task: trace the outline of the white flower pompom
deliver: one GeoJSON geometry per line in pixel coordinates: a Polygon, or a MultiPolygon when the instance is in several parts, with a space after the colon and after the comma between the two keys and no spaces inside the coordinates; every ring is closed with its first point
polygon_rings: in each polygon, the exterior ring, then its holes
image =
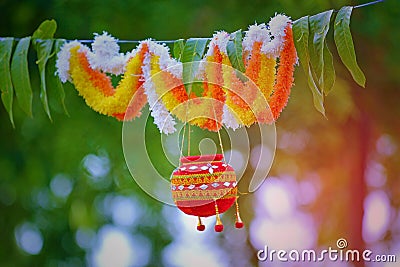
{"type": "Polygon", "coordinates": [[[118,40],[113,37],[106,32],[100,35],[96,34],[92,46],[92,53],[89,54],[88,57],[89,62],[92,68],[117,75],[119,75],[125,72],[126,61],[130,58],[119,52],[120,48],[118,44],[118,40]]]}
{"type": "Polygon", "coordinates": [[[260,42],[264,43],[270,41],[270,33],[268,29],[264,23],[262,24],[256,25],[258,24],[250,25],[250,26],[243,39],[243,49],[246,51],[251,51],[254,43],[256,42],[260,42]]]}
{"type": "MultiPolygon", "coordinates": [[[[143,64],[144,64],[142,68],[145,81],[143,85],[144,89],[149,105],[151,111],[151,115],[154,119],[154,122],[157,126],[161,133],[167,134],[174,133],[176,130],[175,126],[176,122],[162,102],[160,97],[156,94],[155,86],[151,78],[151,70],[150,61],[152,55],[148,53],[145,57],[143,64]]],[[[143,41],[148,43],[150,48],[150,41],[143,41]]]]}
{"type": "Polygon", "coordinates": [[[96,33],[94,34],[95,36],[94,41],[92,45],[92,49],[93,53],[97,54],[97,55],[109,58],[120,55],[119,54],[119,50],[120,48],[117,42],[118,40],[113,37],[106,32],[102,32],[104,33],[100,35],[96,33]]]}
{"type": "Polygon", "coordinates": [[[235,117],[232,113],[229,107],[225,104],[223,107],[223,112],[222,123],[228,128],[230,128],[234,130],[238,129],[241,126],[237,121],[235,117]]]}
{"type": "Polygon", "coordinates": [[[292,23],[291,22],[290,18],[284,15],[280,14],[276,14],[270,21],[268,25],[269,25],[270,31],[273,38],[270,42],[264,43],[261,49],[261,52],[269,54],[275,57],[278,57],[283,45],[285,33],[285,28],[287,27],[288,23],[292,23]]]}
{"type": "Polygon", "coordinates": [[[284,31],[288,24],[289,23],[291,23],[291,19],[288,16],[280,14],[276,14],[270,21],[268,25],[269,25],[270,31],[272,36],[276,37],[283,36],[281,37],[285,36],[285,31],[284,31]]]}
{"type": "Polygon", "coordinates": [[[218,47],[221,52],[227,54],[227,45],[230,39],[230,34],[224,31],[219,31],[214,34],[209,44],[208,45],[209,48],[208,49],[207,56],[209,56],[213,54],[214,52],[214,48],[215,46],[218,47]]]}
{"type": "Polygon", "coordinates": [[[278,57],[282,48],[283,38],[279,37],[275,38],[266,44],[265,42],[261,48],[261,51],[262,53],[271,55],[273,57],[278,57]]]}
{"type": "Polygon", "coordinates": [[[210,64],[207,60],[207,57],[213,55],[215,46],[216,47],[223,53],[227,54],[227,45],[230,39],[230,34],[224,31],[219,31],[214,34],[211,40],[208,45],[208,49],[205,57],[202,58],[199,62],[197,70],[194,76],[194,79],[198,81],[203,81],[207,65],[210,64]]]}
{"type": "Polygon", "coordinates": [[[60,80],[64,83],[67,81],[71,81],[70,72],[69,74],[70,68],[70,62],[69,64],[70,56],[70,52],[71,48],[78,46],[80,47],[78,52],[83,52],[87,53],[89,52],[89,48],[81,44],[80,42],[76,41],[71,41],[73,42],[66,43],[63,45],[57,55],[56,65],[57,71],[56,69],[56,74],[59,76],[60,80]]]}
{"type": "Polygon", "coordinates": [[[183,77],[182,76],[182,63],[171,57],[169,52],[169,48],[164,44],[159,44],[153,41],[149,40],[146,40],[142,42],[144,42],[148,44],[150,54],[155,54],[153,55],[159,56],[159,62],[161,70],[170,72],[171,73],[175,76],[179,78],[183,77]]]}

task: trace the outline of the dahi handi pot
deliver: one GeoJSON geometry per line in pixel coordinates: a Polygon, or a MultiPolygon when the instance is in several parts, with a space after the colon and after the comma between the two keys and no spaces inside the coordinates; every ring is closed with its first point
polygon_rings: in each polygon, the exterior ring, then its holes
{"type": "Polygon", "coordinates": [[[223,213],[229,209],[236,202],[236,222],[235,227],[240,228],[244,226],[240,218],[237,203],[237,195],[238,191],[235,171],[230,165],[224,162],[224,158],[222,154],[214,154],[212,155],[190,156],[185,156],[180,159],[181,165],[175,169],[171,176],[171,186],[172,196],[178,208],[185,213],[189,215],[198,216],[199,220],[197,229],[202,232],[205,228],[201,221],[201,217],[206,217],[216,215],[217,219],[215,227],[215,231],[219,232],[223,230],[223,225],[218,215],[223,213]]]}

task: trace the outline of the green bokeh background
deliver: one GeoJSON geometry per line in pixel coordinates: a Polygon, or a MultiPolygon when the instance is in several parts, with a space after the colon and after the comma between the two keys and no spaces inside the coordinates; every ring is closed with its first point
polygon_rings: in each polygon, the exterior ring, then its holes
{"type": "MultiPolygon", "coordinates": [[[[162,214],[164,205],[146,195],[131,178],[123,157],[121,134],[122,124],[116,120],[99,115],[87,106],[70,83],[65,86],[68,117],[56,101],[50,100],[53,122],[49,121],[43,111],[39,98],[39,77],[34,61],[34,55],[30,54],[30,72],[34,93],[33,118],[26,117],[15,102],[14,108],[16,129],[12,127],[4,107],[0,106],[0,266],[83,266],[91,263],[87,256],[94,252],[94,247],[83,249],[76,243],[76,230],[83,228],[98,232],[102,226],[113,223],[113,219],[97,207],[108,196],[128,196],[137,200],[145,214],[139,224],[126,230],[133,235],[140,234],[148,238],[152,247],[149,266],[169,266],[163,255],[164,248],[176,238],[168,229],[175,219],[162,214]],[[30,255],[17,246],[15,230],[25,222],[38,228],[43,238],[43,247],[38,255],[30,255]],[[94,155],[105,160],[108,170],[105,176],[95,183],[84,164],[86,155],[94,155]],[[73,184],[73,191],[65,198],[55,197],[50,188],[51,180],[59,174],[65,175],[73,184]]],[[[388,0],[383,3],[354,10],[351,26],[359,63],[367,78],[366,90],[356,86],[336,55],[331,31],[328,45],[334,53],[338,78],[332,93],[326,98],[327,120],[313,108],[311,95],[301,68],[296,68],[296,82],[288,105],[276,125],[279,138],[288,133],[297,134],[306,131],[308,138],[303,149],[278,148],[271,175],[278,176],[289,174],[300,182],[311,170],[320,176],[322,192],[315,202],[303,208],[312,214],[318,226],[318,245],[332,244],[339,236],[347,236],[350,243],[359,248],[373,246],[362,238],[363,199],[373,190],[365,181],[365,174],[372,161],[381,163],[385,170],[386,183],[380,188],[388,195],[393,212],[386,232],[379,242],[397,245],[400,241],[400,229],[396,228],[400,202],[400,159],[398,150],[400,146],[400,79],[399,10],[398,1],[388,0]],[[380,156],[376,143],[383,135],[389,141],[395,153],[385,156],[380,156]]],[[[132,1],[114,0],[83,1],[71,0],[45,1],[4,1],[0,2],[0,36],[24,37],[32,34],[44,19],[56,19],[58,26],[56,37],[70,39],[93,39],[93,33],[108,32],[119,39],[138,40],[149,38],[164,40],[194,37],[209,37],[217,30],[233,31],[246,28],[255,22],[266,22],[277,12],[285,13],[295,19],[345,5],[358,5],[362,1],[313,1],[309,0],[263,1],[132,1]]],[[[243,218],[247,226],[245,235],[234,239],[208,232],[202,234],[212,236],[208,241],[211,249],[218,247],[225,252],[223,259],[227,266],[242,266],[234,259],[242,256],[246,266],[257,266],[256,249],[249,235],[249,227],[253,221],[256,198],[251,195],[242,200],[243,218]]],[[[151,124],[148,129],[156,141],[160,138],[157,130],[151,124]]],[[[170,166],[160,161],[162,171],[168,173],[170,166]]],[[[125,52],[135,46],[126,44],[121,46],[125,52]]],[[[188,258],[186,266],[198,266],[188,258]]]]}

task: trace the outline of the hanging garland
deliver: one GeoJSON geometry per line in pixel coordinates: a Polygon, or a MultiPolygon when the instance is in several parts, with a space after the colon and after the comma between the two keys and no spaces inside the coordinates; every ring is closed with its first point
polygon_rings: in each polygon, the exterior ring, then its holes
{"type": "Polygon", "coordinates": [[[91,49],[77,41],[66,43],[57,55],[57,73],[62,82],[70,81],[91,108],[102,114],[115,117],[120,120],[129,120],[138,116],[145,102],[149,103],[154,122],[162,133],[169,134],[175,131],[175,120],[173,115],[180,120],[211,131],[217,131],[224,125],[231,128],[251,125],[255,123],[271,123],[277,119],[287,102],[293,82],[293,73],[297,58],[292,31],[292,21],[285,15],[275,15],[267,25],[263,24],[250,26],[243,39],[243,63],[248,81],[243,81],[238,78],[234,69],[223,66],[232,66],[226,51],[231,35],[223,31],[215,33],[208,45],[208,50],[199,63],[200,68],[192,75],[203,78],[202,91],[200,97],[185,88],[183,77],[183,63],[171,57],[167,46],[150,40],[143,41],[132,51],[125,54],[119,53],[119,47],[116,39],[106,33],[95,36],[91,49]],[[117,87],[113,88],[109,75],[123,75],[117,87]]]}
{"type": "MultiPolygon", "coordinates": [[[[48,91],[52,90],[59,103],[67,114],[64,89],[60,79],[65,82],[66,73],[60,73],[59,79],[54,76],[57,54],[67,41],[63,39],[55,39],[54,35],[57,27],[55,20],[47,20],[42,23],[32,35],[24,38],[0,37],[0,83],[1,99],[14,127],[13,115],[14,95],[18,101],[21,108],[28,116],[32,116],[32,105],[33,95],[30,79],[27,54],[30,48],[36,49],[38,66],[40,77],[40,98],[44,109],[50,120],[51,114],[48,102],[48,91]]],[[[357,63],[349,25],[353,9],[371,5],[384,1],[377,0],[356,6],[345,6],[337,12],[330,10],[311,16],[305,16],[292,22],[293,37],[300,65],[302,66],[312,93],[316,109],[325,115],[324,98],[332,89],[335,79],[335,73],[332,56],[326,43],[326,35],[333,24],[335,44],[340,58],[355,80],[361,86],[365,87],[365,77],[357,63]]],[[[219,44],[214,56],[208,55],[210,62],[217,60],[219,52],[224,63],[244,73],[258,86],[270,105],[275,120],[284,107],[290,85],[286,84],[290,79],[281,79],[291,72],[290,68],[282,68],[281,73],[273,73],[273,67],[277,58],[284,59],[280,55],[269,52],[266,43],[271,47],[279,47],[285,34],[268,40],[262,38],[252,45],[251,33],[262,32],[263,24],[250,26],[244,39],[240,30],[229,35],[229,38],[219,44]],[[286,89],[274,94],[270,84],[286,89]],[[273,56],[268,58],[268,53],[273,56]]],[[[93,44],[91,49],[82,47],[79,53],[88,52],[86,71],[104,81],[108,80],[106,73],[117,75],[140,72],[139,68],[143,70],[143,63],[136,65],[141,59],[136,58],[128,65],[128,59],[133,58],[133,52],[124,54],[119,53],[118,43],[141,43],[137,41],[119,41],[108,35],[110,43],[106,49],[101,43],[93,44]]],[[[147,101],[140,91],[131,106],[126,103],[129,97],[135,95],[135,91],[123,89],[134,83],[138,85],[142,82],[124,75],[124,82],[113,88],[106,82],[107,101],[103,102],[101,95],[89,89],[85,92],[93,95],[83,95],[89,105],[95,105],[94,109],[103,114],[115,117],[120,120],[133,118],[139,115],[138,110],[147,101]]],[[[248,105],[236,96],[247,90],[247,85],[235,76],[223,72],[223,83],[235,85],[235,92],[223,92],[225,97],[222,114],[222,124],[235,129],[241,125],[250,125],[258,120],[252,112],[247,112],[248,105]],[[239,120],[240,124],[234,121],[239,120]]],[[[165,43],[174,43],[174,58],[170,56],[177,64],[203,60],[204,48],[209,40],[205,38],[193,38],[187,40],[165,41],[165,43]]],[[[215,125],[204,120],[190,122],[206,129],[215,129],[221,126],[221,120],[215,125]]],[[[181,75],[174,75],[171,79],[181,79],[186,82],[191,71],[184,67],[181,75]]],[[[264,38],[268,37],[267,30],[273,35],[274,27],[270,25],[271,29],[264,29],[264,38]]],[[[60,69],[68,70],[67,65],[57,65],[60,69]]],[[[180,95],[178,101],[184,101],[184,95],[180,95]]],[[[105,36],[97,35],[94,39],[105,38],[105,36]]],[[[81,58],[80,64],[84,64],[85,59],[81,58]]],[[[154,106],[162,111],[161,105],[154,106]]],[[[145,90],[138,86],[137,91],[145,90]]],[[[209,51],[213,51],[209,44],[209,51]]],[[[83,42],[92,42],[85,39],[83,42]]],[[[69,64],[66,60],[63,64],[69,64]]],[[[163,99],[164,103],[168,96],[163,99]]],[[[140,51],[145,54],[149,52],[140,51]]]]}
{"type": "MultiPolygon", "coordinates": [[[[143,88],[141,93],[135,94],[143,83],[140,79],[140,74],[142,73],[140,61],[142,63],[146,52],[146,47],[142,47],[136,51],[125,61],[124,56],[118,56],[111,59],[106,55],[102,61],[102,58],[95,55],[103,55],[101,48],[93,49],[98,53],[91,53],[88,48],[75,41],[64,45],[62,50],[58,53],[57,69],[61,82],[72,81],[77,89],[79,94],[83,96],[87,104],[99,113],[115,117],[119,119],[132,118],[139,115],[139,111],[133,110],[132,106],[141,107],[146,103],[146,99],[143,95],[143,88]],[[103,69],[111,73],[118,74],[126,70],[117,88],[112,86],[110,77],[98,69],[103,69]],[[135,96],[130,107],[128,106],[134,94],[135,96]],[[107,64],[110,59],[111,64],[107,64]]],[[[94,43],[95,48],[98,43],[94,43]]],[[[100,41],[103,38],[99,37],[100,41]]]]}

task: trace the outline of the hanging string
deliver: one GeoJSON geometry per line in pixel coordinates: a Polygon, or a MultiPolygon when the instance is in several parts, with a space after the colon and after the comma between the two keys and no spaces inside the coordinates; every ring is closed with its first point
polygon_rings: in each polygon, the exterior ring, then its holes
{"type": "MultiPolygon", "coordinates": [[[[224,155],[224,151],[222,141],[221,135],[220,133],[220,129],[218,129],[217,132],[219,140],[219,142],[221,150],[222,155],[224,155]]],[[[218,122],[216,113],[213,102],[211,99],[212,110],[213,108],[215,122],[216,126],[217,129],[218,126],[218,122]]]]}
{"type": "Polygon", "coordinates": [[[188,128],[188,156],[190,156],[190,145],[191,147],[190,142],[191,136],[190,138],[191,130],[191,126],[189,123],[188,128]]]}
{"type": "MultiPolygon", "coordinates": [[[[356,9],[384,2],[386,0],[377,0],[369,2],[366,3],[353,6],[353,9],[356,9]]],[[[141,42],[143,40],[117,40],[117,43],[124,44],[137,44],[141,42]]],[[[162,40],[156,41],[158,40],[153,40],[154,42],[159,43],[172,44],[179,40],[185,40],[183,39],[178,39],[176,40],[162,40]]],[[[73,39],[75,40],[68,39],[64,39],[62,40],[69,41],[74,41],[74,40],[78,41],[82,43],[92,43],[95,41],[93,40],[86,40],[88,39],[79,40],[73,39]]],[[[22,39],[23,38],[12,38],[16,41],[18,41],[22,39]]],[[[2,41],[7,38],[5,37],[0,37],[0,41],[2,41]]],[[[205,39],[209,40],[212,38],[196,38],[199,39],[205,39]]],[[[41,41],[43,39],[36,39],[37,41],[41,41]]],[[[338,12],[338,10],[334,10],[334,12],[338,12]]],[[[61,38],[53,38],[56,39],[63,39],[61,38]]]]}
{"type": "MultiPolygon", "coordinates": [[[[244,196],[242,195],[247,195],[250,193],[248,192],[242,192],[238,190],[238,194],[244,196]]],[[[239,196],[238,195],[238,197],[239,197],[239,196]]]]}
{"type": "MultiPolygon", "coordinates": [[[[188,122],[185,122],[183,130],[182,140],[181,142],[180,153],[180,157],[183,157],[184,156],[183,153],[184,142],[186,129],[187,123],[188,122]]],[[[181,162],[179,162],[179,164],[180,166],[181,162]]]]}
{"type": "MultiPolygon", "coordinates": [[[[141,40],[117,40],[117,43],[124,44],[137,44],[141,42],[141,40]]],[[[167,44],[176,42],[178,40],[163,40],[159,41],[155,40],[151,40],[157,43],[163,43],[167,44]]],[[[93,40],[78,40],[79,42],[84,43],[92,43],[95,41],[93,40]]],[[[209,38],[204,38],[207,39],[211,39],[209,38]]]]}
{"type": "Polygon", "coordinates": [[[384,2],[384,0],[377,0],[375,1],[374,1],[358,5],[354,6],[353,9],[355,9],[367,6],[373,5],[379,3],[384,2]]]}
{"type": "MultiPolygon", "coordinates": [[[[220,132],[220,130],[217,131],[217,132],[219,140],[221,151],[221,152],[224,156],[224,151],[223,147],[222,140],[220,132]]],[[[225,157],[224,160],[225,162],[225,157]]]]}
{"type": "MultiPolygon", "coordinates": [[[[185,117],[185,121],[183,133],[181,145],[180,151],[180,155],[181,157],[185,156],[183,154],[184,141],[186,129],[186,128],[188,124],[188,156],[190,156],[190,131],[191,133],[190,125],[188,122],[188,121],[189,103],[190,99],[188,99],[185,104],[186,104],[185,117]]],[[[189,93],[188,91],[188,96],[190,95],[191,89],[191,85],[190,83],[189,93]]]]}

